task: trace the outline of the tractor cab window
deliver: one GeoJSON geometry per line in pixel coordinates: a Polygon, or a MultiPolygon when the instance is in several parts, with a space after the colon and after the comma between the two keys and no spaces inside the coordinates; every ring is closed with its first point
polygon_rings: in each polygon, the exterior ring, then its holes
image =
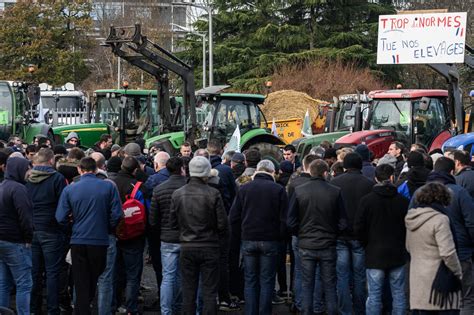
{"type": "Polygon", "coordinates": [[[108,93],[110,95],[103,95],[97,96],[97,105],[94,122],[100,122],[112,125],[117,125],[118,120],[119,116],[119,109],[120,97],[113,95],[113,96],[108,93]]]}
{"type": "Polygon", "coordinates": [[[58,95],[56,100],[56,96],[52,95],[54,96],[41,96],[42,103],[44,108],[47,109],[56,109],[56,108],[60,109],[69,110],[73,109],[78,110],[82,109],[82,97],[78,96],[66,96],[58,95]]]}
{"type": "Polygon", "coordinates": [[[12,91],[9,87],[7,82],[1,82],[0,85],[0,125],[7,125],[11,124],[12,120],[13,100],[12,91]]]}
{"type": "Polygon", "coordinates": [[[414,113],[413,118],[414,124],[413,128],[416,139],[416,142],[422,143],[426,145],[431,143],[434,138],[443,130],[445,130],[446,122],[447,120],[446,113],[442,104],[439,99],[435,98],[429,98],[425,101],[428,102],[428,106],[426,110],[420,109],[420,105],[423,100],[418,100],[413,102],[414,113]]]}
{"type": "Polygon", "coordinates": [[[252,129],[258,126],[258,108],[253,102],[237,100],[231,100],[223,99],[220,103],[218,108],[214,126],[221,134],[225,134],[228,140],[238,125],[240,130],[247,129],[252,129]]]}
{"type": "Polygon", "coordinates": [[[355,116],[356,104],[354,103],[343,103],[340,109],[338,116],[338,130],[348,130],[355,125],[355,116]]]}
{"type": "Polygon", "coordinates": [[[411,104],[411,100],[389,99],[384,99],[382,100],[376,100],[374,105],[371,119],[369,123],[369,129],[371,130],[384,129],[393,130],[397,133],[397,137],[400,141],[408,143],[411,136],[411,109],[410,111],[411,104]]]}

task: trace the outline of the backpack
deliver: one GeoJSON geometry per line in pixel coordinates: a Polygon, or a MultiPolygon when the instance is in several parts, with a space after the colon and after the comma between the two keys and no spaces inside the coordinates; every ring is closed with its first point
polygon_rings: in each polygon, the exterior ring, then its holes
{"type": "Polygon", "coordinates": [[[127,240],[135,238],[144,234],[145,233],[146,221],[145,206],[139,201],[135,198],[140,187],[143,182],[137,182],[131,194],[126,196],[126,199],[122,206],[123,213],[124,215],[117,229],[116,235],[119,240],[127,240]]]}

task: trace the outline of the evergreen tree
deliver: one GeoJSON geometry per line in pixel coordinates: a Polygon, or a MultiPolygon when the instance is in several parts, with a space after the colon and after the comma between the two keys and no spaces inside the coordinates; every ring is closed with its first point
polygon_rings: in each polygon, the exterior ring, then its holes
{"type": "Polygon", "coordinates": [[[86,36],[92,22],[90,17],[91,7],[91,2],[87,0],[68,1],[64,0],[43,0],[39,1],[19,1],[13,6],[5,11],[3,16],[0,20],[0,55],[0,78],[11,80],[33,80],[39,82],[45,82],[55,85],[61,85],[67,82],[79,83],[85,79],[89,73],[85,63],[86,50],[90,45],[90,40],[86,36]],[[34,64],[38,69],[32,77],[26,70],[29,64],[34,64]]]}

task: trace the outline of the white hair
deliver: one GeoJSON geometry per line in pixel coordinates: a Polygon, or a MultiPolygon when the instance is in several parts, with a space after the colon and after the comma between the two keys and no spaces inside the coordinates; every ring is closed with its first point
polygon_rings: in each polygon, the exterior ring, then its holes
{"type": "Polygon", "coordinates": [[[161,151],[157,153],[154,158],[154,163],[155,163],[159,166],[165,166],[169,159],[170,159],[170,155],[167,152],[161,151]]]}
{"type": "Polygon", "coordinates": [[[263,160],[261,160],[257,165],[256,171],[260,171],[272,173],[275,172],[275,166],[273,162],[269,160],[265,159],[263,160]]]}

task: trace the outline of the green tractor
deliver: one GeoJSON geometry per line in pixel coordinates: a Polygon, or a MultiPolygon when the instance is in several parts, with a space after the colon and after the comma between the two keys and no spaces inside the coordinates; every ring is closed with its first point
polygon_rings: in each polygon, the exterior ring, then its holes
{"type": "Polygon", "coordinates": [[[141,34],[141,26],[137,24],[132,27],[111,27],[110,32],[105,44],[111,47],[114,54],[155,77],[158,84],[157,94],[159,107],[160,135],[146,139],[147,148],[155,144],[160,144],[171,154],[176,153],[183,142],[188,141],[195,147],[205,147],[209,139],[217,139],[223,144],[228,142],[236,130],[240,130],[240,151],[252,147],[258,147],[263,156],[278,161],[282,158],[280,147],[286,144],[283,140],[271,134],[269,129],[260,127],[263,122],[266,127],[266,121],[259,107],[266,98],[262,95],[251,94],[221,93],[227,86],[211,86],[195,92],[193,69],[170,52],[148,40],[146,36],[141,34]],[[183,91],[182,105],[172,112],[169,95],[169,71],[180,77],[182,81],[183,91]]]}
{"type": "Polygon", "coordinates": [[[63,142],[70,132],[76,132],[80,139],[80,145],[87,148],[93,146],[98,140],[102,134],[111,134],[115,143],[122,145],[136,140],[138,134],[145,139],[155,136],[159,133],[159,127],[160,123],[156,115],[158,110],[157,93],[155,90],[104,89],[106,90],[96,90],[93,95],[93,101],[90,107],[88,107],[85,120],[87,123],[80,124],[66,125],[55,127],[53,129],[58,142],[63,142]]]}
{"type": "Polygon", "coordinates": [[[38,121],[38,113],[36,108],[40,101],[40,93],[39,88],[35,85],[22,82],[4,81],[0,81],[0,139],[6,141],[12,136],[18,136],[27,143],[32,143],[36,135],[41,134],[48,137],[53,142],[54,140],[53,131],[49,125],[38,121]]]}
{"type": "Polygon", "coordinates": [[[334,104],[332,104],[331,114],[329,118],[330,121],[328,130],[324,133],[298,139],[293,142],[293,143],[297,149],[297,154],[302,158],[311,152],[311,148],[318,146],[324,141],[328,141],[334,144],[336,140],[352,132],[362,130],[362,123],[363,117],[367,117],[368,112],[367,110],[371,103],[371,99],[365,94],[345,94],[338,97],[334,97],[334,104]]]}

